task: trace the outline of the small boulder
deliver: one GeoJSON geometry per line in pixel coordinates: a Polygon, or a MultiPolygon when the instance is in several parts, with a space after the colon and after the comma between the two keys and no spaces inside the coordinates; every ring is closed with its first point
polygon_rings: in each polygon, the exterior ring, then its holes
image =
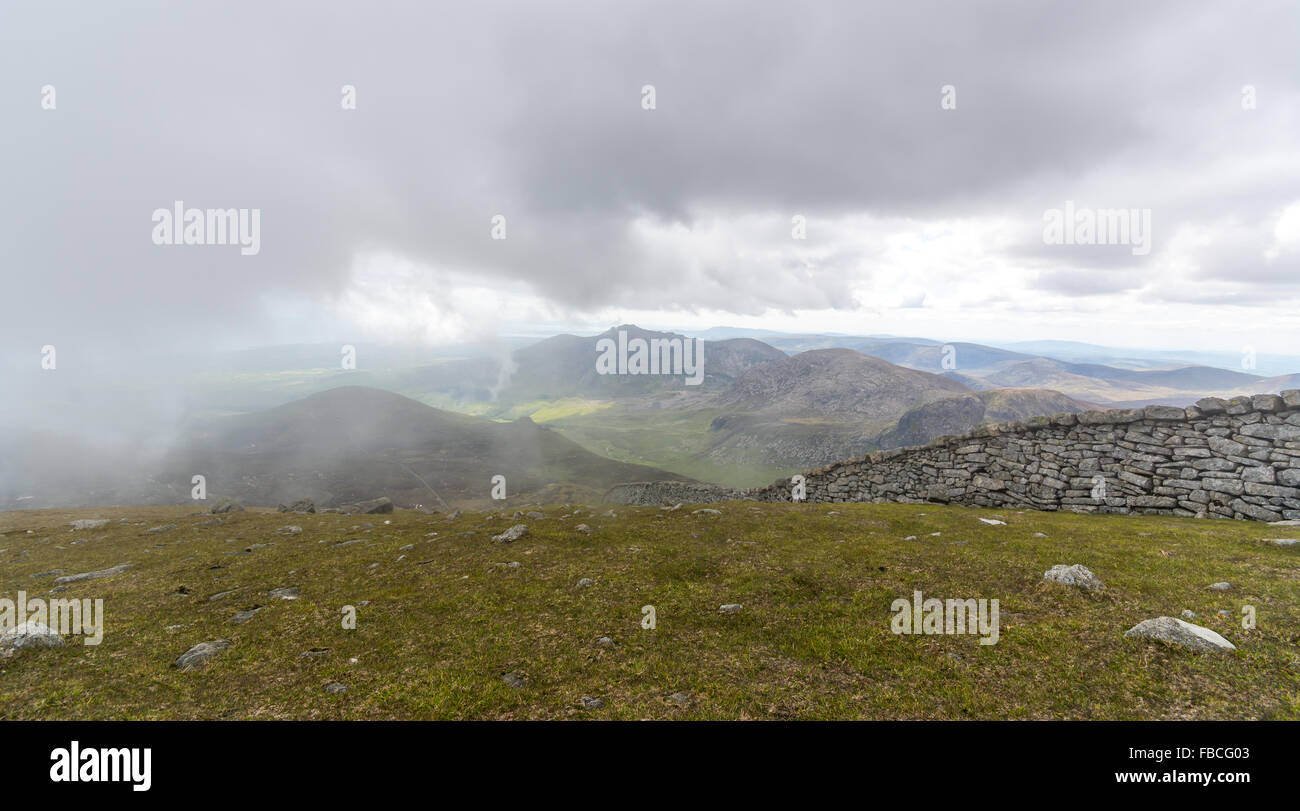
{"type": "Polygon", "coordinates": [[[202,667],[212,658],[229,647],[229,640],[219,639],[199,643],[185,652],[175,661],[174,666],[183,671],[202,667]]]}
{"type": "Polygon", "coordinates": [[[1161,617],[1142,621],[1123,634],[1127,638],[1141,638],[1201,651],[1212,651],[1216,652],[1236,650],[1235,646],[1213,630],[1192,624],[1180,619],[1171,617],[1161,617]]]}
{"type": "Polygon", "coordinates": [[[211,513],[216,514],[220,514],[245,511],[243,505],[228,498],[221,498],[211,509],[211,513]]]}
{"type": "Polygon", "coordinates": [[[742,610],[743,606],[742,604],[724,604],[718,607],[721,613],[736,613],[742,610]]]}
{"type": "Polygon", "coordinates": [[[1067,565],[1057,564],[1043,574],[1043,582],[1052,582],[1081,589],[1088,592],[1100,591],[1105,588],[1103,582],[1091,571],[1081,564],[1067,565]]]}
{"type": "Polygon", "coordinates": [[[527,526],[523,524],[518,524],[511,527],[499,535],[493,536],[492,541],[500,543],[510,543],[527,536],[529,531],[527,526]]]}
{"type": "Polygon", "coordinates": [[[41,623],[30,620],[0,635],[0,650],[13,651],[31,648],[54,647],[60,647],[64,645],[64,640],[58,633],[41,623]]]}

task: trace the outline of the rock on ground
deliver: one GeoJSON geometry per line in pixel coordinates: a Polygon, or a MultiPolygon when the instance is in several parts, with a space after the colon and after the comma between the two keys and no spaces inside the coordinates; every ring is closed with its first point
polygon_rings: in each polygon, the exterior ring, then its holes
{"type": "Polygon", "coordinates": [[[220,514],[234,512],[240,512],[244,511],[244,506],[228,498],[222,498],[211,509],[211,513],[216,514],[220,514]]]}
{"type": "Polygon", "coordinates": [[[1068,586],[1076,587],[1089,592],[1098,591],[1104,589],[1104,584],[1093,572],[1081,564],[1067,565],[1059,564],[1054,566],[1043,574],[1043,581],[1057,583],[1068,586]]]}
{"type": "Polygon", "coordinates": [[[75,530],[97,529],[109,524],[109,519],[80,519],[70,522],[70,526],[75,530]]]}
{"type": "Polygon", "coordinates": [[[1142,621],[1129,630],[1123,635],[1127,638],[1142,638],[1201,651],[1230,651],[1236,649],[1234,645],[1213,630],[1192,624],[1177,618],[1169,617],[1160,617],[1142,621]]]}
{"type": "Polygon", "coordinates": [[[58,633],[41,623],[33,621],[28,621],[0,635],[0,650],[19,650],[29,648],[52,647],[59,647],[64,645],[64,640],[58,633]]]}
{"type": "Polygon", "coordinates": [[[182,670],[188,670],[200,667],[206,664],[208,660],[212,658],[229,647],[229,640],[223,639],[218,639],[199,643],[185,652],[175,661],[174,666],[182,670]]]}
{"type": "Polygon", "coordinates": [[[103,578],[113,576],[121,573],[131,568],[134,565],[127,563],[114,566],[107,569],[69,575],[59,577],[54,580],[54,584],[63,584],[103,578]]]}
{"type": "Polygon", "coordinates": [[[518,524],[511,527],[504,532],[491,538],[494,542],[505,543],[510,543],[528,535],[529,530],[527,526],[523,524],[518,524]]]}

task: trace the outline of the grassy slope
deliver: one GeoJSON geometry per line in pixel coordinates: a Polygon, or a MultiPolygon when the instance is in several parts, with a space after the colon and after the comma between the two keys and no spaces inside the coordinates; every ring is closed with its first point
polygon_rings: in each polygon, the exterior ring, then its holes
{"type": "Polygon", "coordinates": [[[700,455],[700,449],[708,447],[710,439],[709,426],[713,419],[727,412],[716,409],[650,412],[628,412],[611,409],[595,414],[579,414],[547,420],[546,424],[592,453],[622,462],[647,465],[700,480],[732,487],[753,487],[766,485],[778,478],[797,472],[760,463],[740,464],[714,461],[700,455]]]}
{"type": "Polygon", "coordinates": [[[1186,519],[1006,512],[1007,526],[986,526],[976,518],[1000,513],[926,505],[764,505],[729,503],[718,517],[621,506],[615,519],[550,507],[525,539],[505,547],[488,539],[514,521],[470,513],[454,521],[407,511],[388,516],[234,514],[221,527],[199,528],[182,507],[0,513],[0,587],[11,600],[20,587],[39,597],[51,580],[32,576],[56,567],[75,573],[131,561],[137,567],[113,578],[72,584],[59,597],[104,597],[107,619],[103,645],[24,651],[0,665],[0,718],[1300,718],[1300,551],[1262,543],[1280,531],[1260,524],[1186,519]],[[1000,598],[1003,639],[983,648],[975,637],[895,636],[889,632],[890,602],[919,588],[928,596],[1000,598]],[[1240,647],[1234,655],[1196,654],[1122,638],[1123,631],[1144,618],[1178,614],[1184,607],[1240,647]],[[1084,563],[1109,585],[1099,598],[1038,582],[1054,563],[1084,563]],[[233,646],[199,671],[180,673],[170,663],[193,643],[227,637],[233,646]],[[95,516],[115,519],[103,530],[70,532],[68,519],[95,516]],[[340,607],[362,601],[356,631],[340,628],[340,607]],[[1244,602],[1258,607],[1258,629],[1245,632],[1237,620],[1244,602]],[[270,600],[268,589],[297,585],[303,592],[297,601],[270,600]],[[508,670],[527,674],[529,686],[512,690],[499,677],[508,670]],[[642,631],[640,608],[657,606],[658,629],[642,631]],[[229,622],[236,609],[266,606],[246,625],[229,622]],[[604,708],[584,712],[576,702],[583,695],[603,698],[604,708]],[[168,521],[180,525],[169,533],[142,535],[143,529],[168,521]],[[1239,587],[1226,595],[1204,587],[1222,579],[1239,587]],[[305,528],[296,538],[274,534],[288,522],[305,528]],[[692,695],[683,709],[665,699],[677,690],[692,695]],[[341,696],[323,692],[331,680],[349,685],[341,696]],[[717,607],[742,602],[742,613],[723,616],[717,607]],[[618,642],[609,650],[594,644],[604,634],[618,642]],[[271,544],[244,555],[231,554],[254,543],[271,544]],[[208,596],[233,588],[238,593],[209,603],[208,596]],[[353,537],[367,542],[342,548],[331,544],[353,537]],[[582,521],[595,529],[590,537],[573,530],[582,521]],[[491,568],[519,560],[519,569],[491,568]]]}

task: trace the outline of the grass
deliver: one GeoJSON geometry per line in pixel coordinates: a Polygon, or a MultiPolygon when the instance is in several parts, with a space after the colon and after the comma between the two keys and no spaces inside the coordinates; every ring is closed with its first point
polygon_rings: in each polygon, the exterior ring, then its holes
{"type": "Polygon", "coordinates": [[[404,510],[388,516],[290,515],[252,511],[230,515],[221,526],[205,527],[185,508],[118,508],[0,513],[0,597],[40,596],[51,587],[49,569],[82,572],[129,562],[135,567],[115,577],[69,584],[58,598],[104,598],[106,618],[103,644],[22,651],[0,663],[0,719],[489,719],[558,718],[770,719],[1065,718],[1075,719],[1300,718],[1300,551],[1263,543],[1280,531],[1262,524],[1155,517],[1006,512],[901,504],[788,505],[720,504],[721,516],[649,508],[599,507],[545,507],[526,538],[506,546],[489,540],[516,520],[470,512],[454,520],[404,510]],[[998,598],[1002,635],[997,645],[980,646],[976,636],[897,636],[889,631],[890,603],[917,590],[938,598],[998,598]],[[1122,637],[1132,624],[1185,609],[1238,646],[1234,654],[1199,654],[1122,637]],[[1108,586],[1098,597],[1040,582],[1043,571],[1058,563],[1088,565],[1108,586]],[[179,672],[171,662],[198,641],[227,638],[232,646],[199,670],[179,672]],[[87,516],[113,519],[104,529],[72,532],[66,522],[87,516]],[[1258,626],[1245,631],[1239,621],[1243,604],[1256,606],[1258,626]],[[269,589],[300,586],[297,601],[270,599],[269,589]],[[501,680],[508,670],[524,674],[528,686],[515,690],[501,680]],[[640,627],[644,605],[656,606],[657,629],[640,627]],[[343,606],[357,606],[356,630],[342,628],[343,606]],[[244,625],[230,622],[236,610],[263,607],[244,625]],[[581,696],[602,698],[600,709],[583,710],[581,696]],[[303,534],[285,538],[275,529],[300,524],[303,534]],[[166,522],[179,528],[154,535],[143,530],[166,522]],[[1236,587],[1229,593],[1205,588],[1224,579],[1236,587]],[[342,695],[324,692],[330,681],[348,685],[342,695]],[[744,604],[736,615],[718,612],[723,603],[744,604]],[[985,526],[978,517],[1005,518],[1006,526],[985,526]],[[690,696],[686,707],[667,700],[675,692],[690,696]]]}
{"type": "Polygon", "coordinates": [[[609,409],[597,414],[577,414],[548,419],[547,424],[569,439],[598,455],[624,462],[651,466],[707,482],[738,488],[763,486],[799,471],[756,462],[712,459],[699,451],[710,444],[710,422],[727,412],[716,409],[666,410],[655,412],[609,409]]]}

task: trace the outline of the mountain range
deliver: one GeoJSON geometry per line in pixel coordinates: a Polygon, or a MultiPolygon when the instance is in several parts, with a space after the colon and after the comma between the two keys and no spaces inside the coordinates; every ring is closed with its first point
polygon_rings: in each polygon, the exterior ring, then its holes
{"type": "MultiPolygon", "coordinates": [[[[172,503],[188,499],[190,475],[203,472],[215,493],[255,503],[287,502],[310,496],[321,506],[386,495],[402,503],[470,504],[486,499],[492,475],[506,475],[510,494],[534,494],[560,487],[575,500],[596,498],[612,483],[650,479],[689,479],[747,487],[879,449],[920,444],[984,424],[1087,409],[1152,404],[1186,405],[1205,395],[1234,396],[1300,387],[1300,375],[1263,376],[1231,369],[1132,357],[1117,365],[1049,357],[1011,348],[913,337],[772,334],[759,337],[721,328],[703,339],[704,375],[698,386],[679,375],[600,374],[595,363],[602,339],[689,340],[688,336],[622,325],[595,336],[559,335],[531,342],[519,338],[427,354],[411,348],[363,348],[357,370],[331,369],[337,347],[297,346],[228,354],[191,375],[204,408],[193,410],[165,453],[133,459],[76,444],[75,438],[7,431],[0,440],[0,508],[91,503],[172,503]]],[[[1106,348],[1085,346],[1095,357],[1106,348]]]]}

